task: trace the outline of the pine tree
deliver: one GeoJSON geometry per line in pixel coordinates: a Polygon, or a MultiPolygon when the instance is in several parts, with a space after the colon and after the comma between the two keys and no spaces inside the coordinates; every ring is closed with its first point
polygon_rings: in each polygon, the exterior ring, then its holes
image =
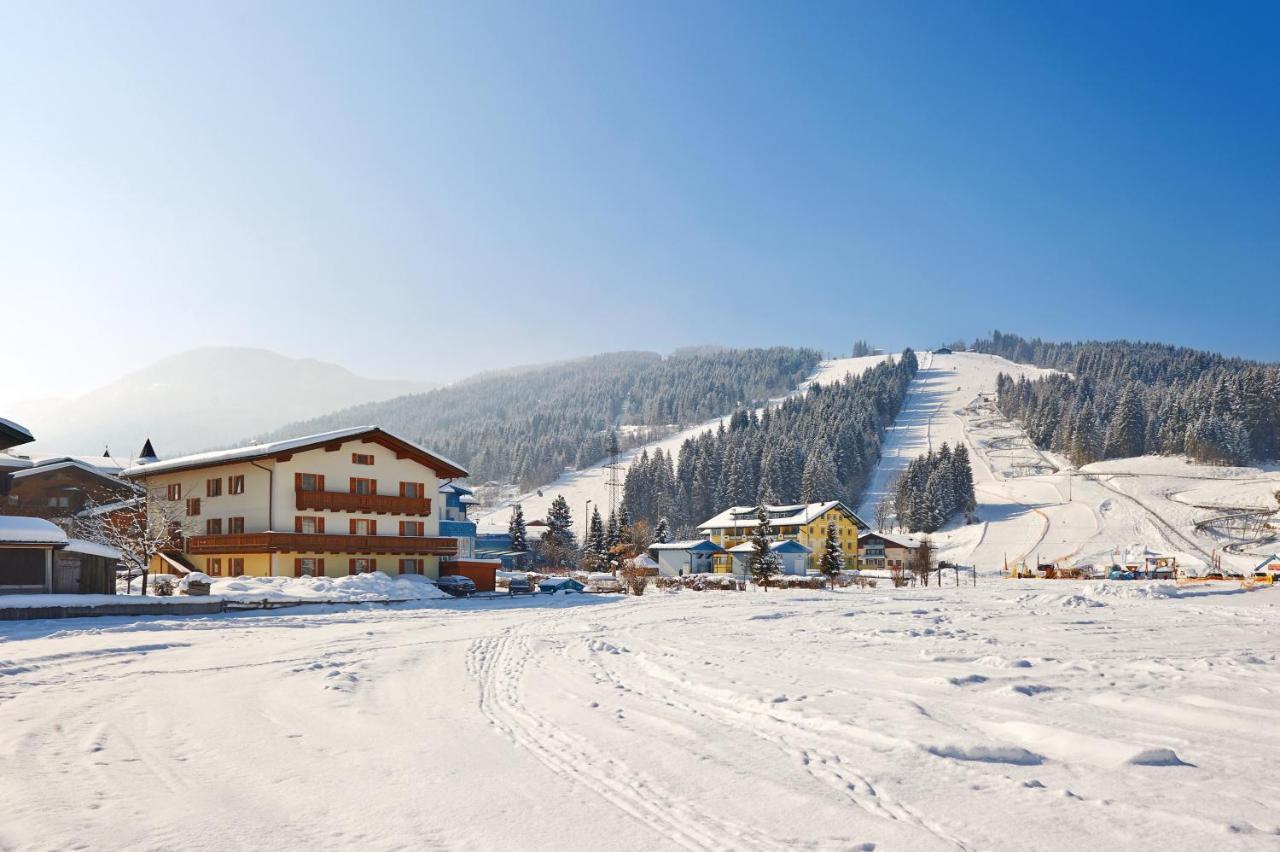
{"type": "Polygon", "coordinates": [[[763,505],[758,505],[756,514],[757,524],[751,536],[752,552],[749,558],[748,569],[753,581],[758,585],[762,585],[767,593],[769,578],[778,571],[776,555],[771,550],[772,529],[768,515],[763,505]]]}
{"type": "Polygon", "coordinates": [[[976,521],[976,495],[972,469],[967,448],[964,444],[959,444],[955,450],[952,461],[952,472],[953,486],[957,501],[957,509],[964,514],[966,523],[972,523],[976,521]]]}
{"type": "Polygon", "coordinates": [[[670,537],[668,521],[666,517],[660,517],[654,530],[654,544],[664,544],[669,542],[670,537]]]}
{"type": "Polygon", "coordinates": [[[594,506],[589,524],[587,536],[584,545],[584,555],[596,566],[605,556],[607,552],[604,527],[598,506],[594,506]]]}
{"type": "Polygon", "coordinates": [[[833,454],[829,444],[822,444],[812,448],[808,454],[803,470],[801,485],[801,502],[807,503],[822,502],[837,499],[840,491],[833,454]]]}
{"type": "Polygon", "coordinates": [[[572,518],[568,504],[563,495],[558,495],[552,502],[547,514],[547,528],[542,540],[563,548],[572,548],[576,546],[576,541],[572,528],[572,518]]]}
{"type": "Polygon", "coordinates": [[[516,559],[516,567],[523,567],[529,549],[527,541],[527,531],[521,504],[518,503],[514,505],[508,531],[510,542],[510,549],[517,554],[516,559]]]}
{"type": "Polygon", "coordinates": [[[1143,455],[1143,441],[1145,433],[1145,419],[1139,392],[1134,385],[1129,385],[1122,392],[1117,402],[1106,432],[1104,451],[1107,458],[1125,458],[1143,455]]]}
{"type": "Polygon", "coordinates": [[[619,508],[617,524],[617,534],[619,539],[619,543],[630,543],[631,539],[632,527],[631,518],[625,502],[619,508]]]}
{"type": "Polygon", "coordinates": [[[820,572],[829,578],[830,589],[834,590],[834,580],[844,568],[844,560],[840,545],[836,522],[832,519],[827,526],[825,545],[819,568],[820,572]]]}
{"type": "Polygon", "coordinates": [[[621,539],[617,514],[611,512],[607,524],[605,535],[605,552],[610,551],[620,543],[621,539]]]}

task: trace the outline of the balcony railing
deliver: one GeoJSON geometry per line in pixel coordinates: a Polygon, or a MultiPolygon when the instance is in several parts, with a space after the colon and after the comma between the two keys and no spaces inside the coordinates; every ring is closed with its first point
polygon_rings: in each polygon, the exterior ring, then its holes
{"type": "Polygon", "coordinates": [[[299,553],[439,555],[446,556],[457,555],[457,540],[453,538],[379,535],[350,535],[277,532],[191,536],[187,538],[186,553],[194,555],[210,555],[234,553],[290,552],[299,553]]]}
{"type": "Polygon", "coordinates": [[[388,495],[306,490],[296,489],[296,509],[301,510],[320,510],[422,516],[428,516],[431,512],[431,499],[426,497],[407,497],[388,495]]]}

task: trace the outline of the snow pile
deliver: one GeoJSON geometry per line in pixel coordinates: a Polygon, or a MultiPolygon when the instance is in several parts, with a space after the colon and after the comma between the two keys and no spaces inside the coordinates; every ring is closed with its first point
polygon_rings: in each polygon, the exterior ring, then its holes
{"type": "Polygon", "coordinates": [[[1017,603],[1021,604],[1030,608],[1086,608],[1107,606],[1105,602],[1097,599],[1088,593],[1086,588],[1085,593],[1079,594],[1052,592],[1034,593],[1021,595],[1016,599],[1017,603]]]}
{"type": "Polygon", "coordinates": [[[300,601],[313,602],[339,601],[348,602],[418,600],[443,599],[449,597],[427,578],[415,575],[404,575],[393,577],[381,572],[338,577],[293,578],[285,577],[253,577],[213,578],[211,593],[233,601],[257,602],[261,601],[284,602],[300,601]]]}
{"type": "Polygon", "coordinates": [[[1096,599],[1111,598],[1136,599],[1140,600],[1177,598],[1181,596],[1181,591],[1173,582],[1149,582],[1119,581],[1093,583],[1082,586],[1080,590],[1082,594],[1096,599]]]}

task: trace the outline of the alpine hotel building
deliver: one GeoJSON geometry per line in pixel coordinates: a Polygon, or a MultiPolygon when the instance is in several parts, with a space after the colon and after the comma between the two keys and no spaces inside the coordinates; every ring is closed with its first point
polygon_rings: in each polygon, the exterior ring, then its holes
{"type": "Polygon", "coordinates": [[[440,536],[442,509],[438,498],[441,482],[468,476],[458,464],[377,427],[362,427],[234,449],[167,459],[142,458],[121,475],[145,486],[151,523],[181,518],[181,548],[152,559],[151,570],[162,573],[203,572],[211,576],[337,576],[377,571],[438,577],[441,557],[458,556],[458,538],[440,536]]]}

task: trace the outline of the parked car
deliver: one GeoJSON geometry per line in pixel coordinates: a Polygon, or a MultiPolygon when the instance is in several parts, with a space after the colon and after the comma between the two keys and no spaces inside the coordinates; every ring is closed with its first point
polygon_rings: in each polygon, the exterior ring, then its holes
{"type": "Polygon", "coordinates": [[[538,586],[538,591],[544,593],[552,593],[560,591],[575,593],[580,593],[584,591],[585,587],[581,582],[569,577],[548,577],[539,581],[538,586]]]}
{"type": "Polygon", "coordinates": [[[436,582],[437,588],[454,597],[465,597],[476,593],[476,584],[469,578],[458,575],[443,575],[436,582]]]}
{"type": "Polygon", "coordinates": [[[532,584],[528,577],[514,577],[509,579],[508,584],[508,589],[509,595],[524,594],[531,594],[535,591],[532,584]]]}

